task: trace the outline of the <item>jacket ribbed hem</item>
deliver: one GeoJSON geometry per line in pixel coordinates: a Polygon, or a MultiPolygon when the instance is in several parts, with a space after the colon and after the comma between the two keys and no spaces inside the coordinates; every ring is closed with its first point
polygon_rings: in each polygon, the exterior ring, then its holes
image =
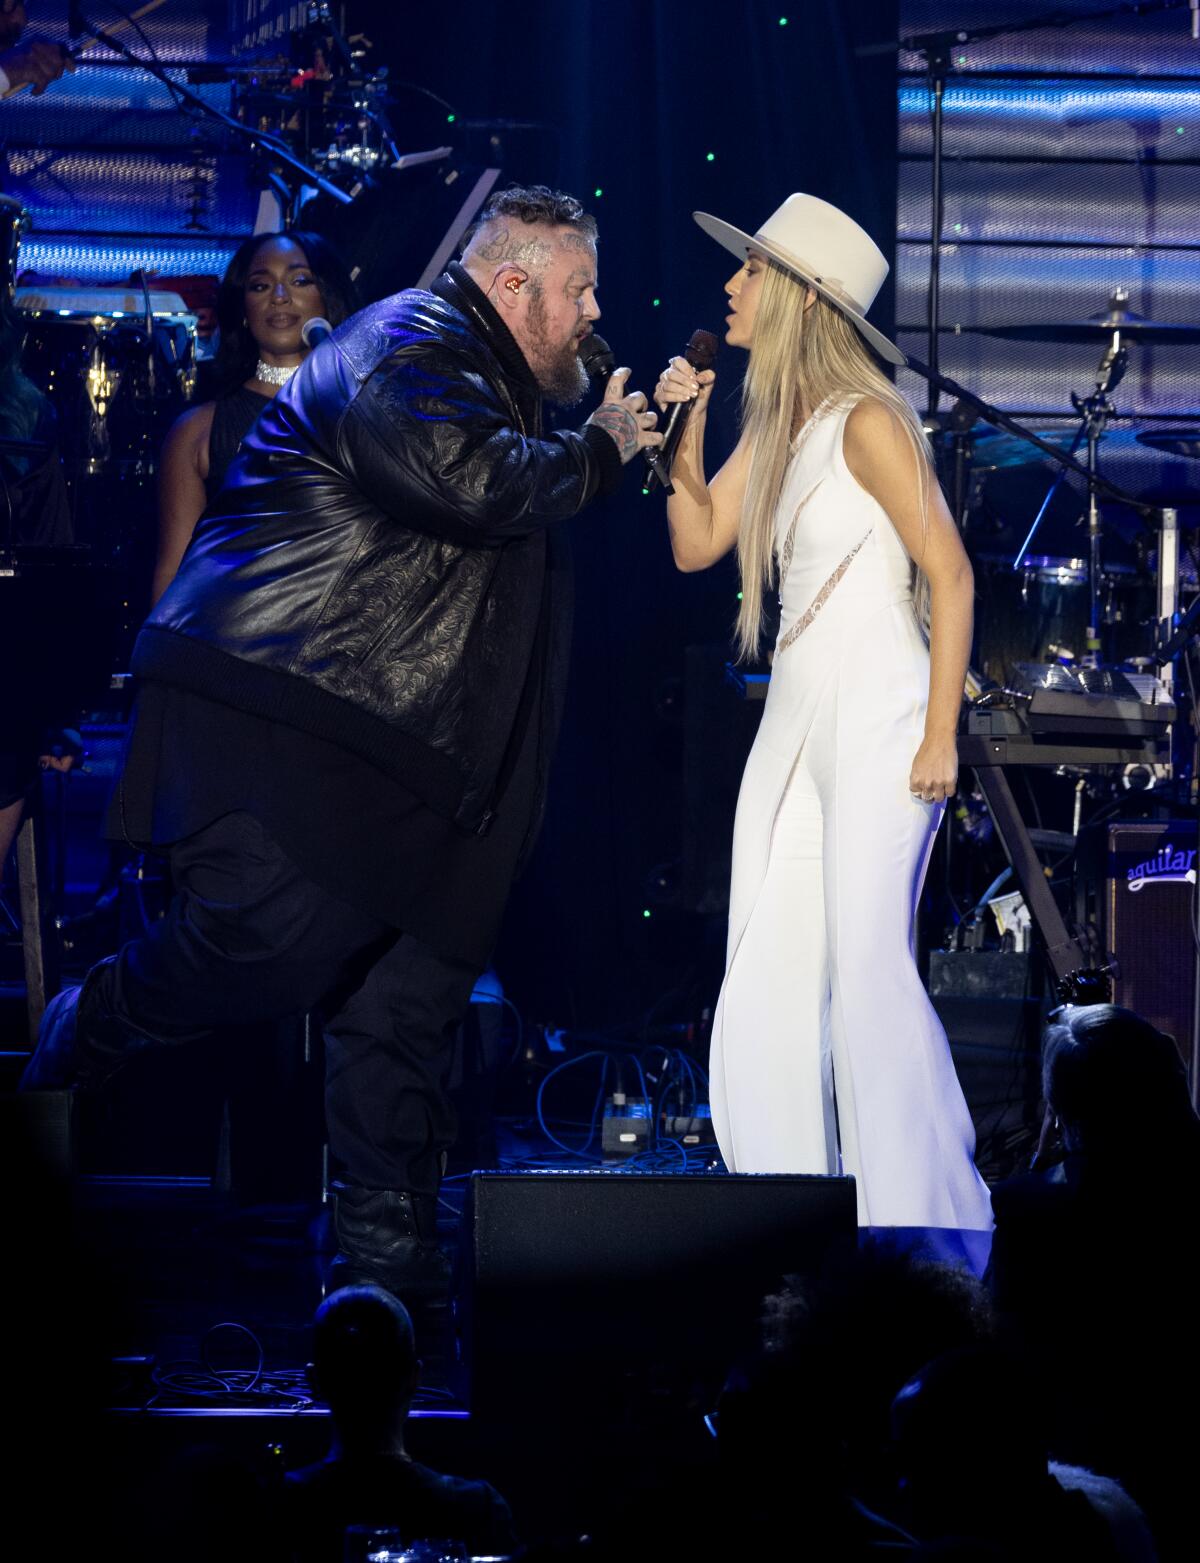
{"type": "Polygon", "coordinates": [[[136,676],[181,688],[264,719],[282,722],[353,753],[408,789],[437,814],[469,827],[476,823],[476,817],[460,818],[464,786],[458,769],[448,757],[303,678],[249,662],[178,631],[147,625],[141,630],[134,648],[131,669],[136,676]]]}

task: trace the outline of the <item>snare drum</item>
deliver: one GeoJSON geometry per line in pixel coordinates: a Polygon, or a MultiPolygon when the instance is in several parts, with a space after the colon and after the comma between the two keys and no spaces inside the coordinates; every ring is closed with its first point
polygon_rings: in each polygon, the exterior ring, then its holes
{"type": "MultiPolygon", "coordinates": [[[[1002,684],[1018,662],[1080,662],[1086,653],[1089,610],[1088,561],[1076,557],[1028,555],[1021,570],[1013,570],[1010,561],[994,558],[980,559],[977,573],[976,650],[971,663],[988,678],[1002,684]]],[[[1104,633],[1106,658],[1120,660],[1140,653],[1143,636],[1145,578],[1126,563],[1106,562],[1101,577],[1101,625],[1104,633]]]]}

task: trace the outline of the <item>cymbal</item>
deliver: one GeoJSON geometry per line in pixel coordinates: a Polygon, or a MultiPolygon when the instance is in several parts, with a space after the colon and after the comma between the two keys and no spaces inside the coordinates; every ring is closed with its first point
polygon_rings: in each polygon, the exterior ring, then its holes
{"type": "Polygon", "coordinates": [[[1200,343],[1200,325],[1153,322],[1134,315],[1119,319],[1106,315],[1079,322],[1038,322],[976,327],[977,332],[1001,339],[1019,341],[1041,341],[1070,344],[1100,343],[1118,329],[1126,341],[1143,345],[1194,345],[1200,343]]]}
{"type": "MultiPolygon", "coordinates": [[[[1136,456],[1135,444],[1167,453],[1200,459],[1200,428],[1189,426],[1139,431],[1120,425],[1110,425],[1099,438],[1102,458],[1136,456]]],[[[977,471],[987,471],[1022,467],[1038,463],[1050,464],[1051,458],[1036,446],[1007,431],[980,424],[972,433],[972,464],[977,471]]],[[[1051,426],[1032,427],[1030,431],[1058,450],[1069,451],[1078,429],[1078,423],[1060,423],[1051,426]]],[[[1086,463],[1086,442],[1081,441],[1074,455],[1081,464],[1086,463]]]]}
{"type": "Polygon", "coordinates": [[[1200,460],[1200,428],[1179,428],[1172,430],[1156,430],[1144,431],[1137,434],[1137,440],[1142,444],[1162,452],[1200,460]]]}
{"type": "MultiPolygon", "coordinates": [[[[1024,466],[1050,459],[1038,447],[1006,431],[990,427],[975,436],[972,464],[975,469],[983,471],[1024,466]]],[[[1070,450],[1078,428],[1077,424],[1066,425],[1057,424],[1049,428],[1035,428],[1030,431],[1056,448],[1065,452],[1070,450]]]]}

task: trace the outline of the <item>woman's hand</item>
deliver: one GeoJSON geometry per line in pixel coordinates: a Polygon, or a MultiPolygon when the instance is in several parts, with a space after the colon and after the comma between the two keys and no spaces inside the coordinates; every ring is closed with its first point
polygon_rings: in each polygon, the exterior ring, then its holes
{"type": "Polygon", "coordinates": [[[910,774],[909,791],[925,803],[941,802],[953,795],[957,787],[958,758],[955,735],[933,736],[926,734],[915,756],[910,774]]]}
{"type": "Polygon", "coordinates": [[[705,412],[715,381],[715,371],[709,370],[696,372],[682,355],[672,359],[656,383],[652,399],[664,414],[671,404],[694,401],[693,413],[698,414],[705,412]]]}

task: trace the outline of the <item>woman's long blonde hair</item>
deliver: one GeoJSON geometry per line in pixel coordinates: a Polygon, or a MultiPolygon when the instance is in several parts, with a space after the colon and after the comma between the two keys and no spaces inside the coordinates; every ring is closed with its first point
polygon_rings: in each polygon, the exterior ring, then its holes
{"type": "MultiPolygon", "coordinates": [[[[741,428],[749,447],[749,474],[737,542],[742,592],[735,635],[741,661],[753,660],[760,651],[765,593],[779,583],[774,534],[775,517],[797,425],[826,403],[866,395],[879,399],[898,416],[916,455],[922,512],[926,518],[932,475],[927,441],[917,414],[876,365],[848,317],[818,294],[812,306],[805,310],[807,287],[773,262],[767,265],[755,320],[751,353],[742,391],[741,428]]],[[[928,623],[928,586],[917,562],[914,566],[914,595],[919,623],[928,623]]]]}

